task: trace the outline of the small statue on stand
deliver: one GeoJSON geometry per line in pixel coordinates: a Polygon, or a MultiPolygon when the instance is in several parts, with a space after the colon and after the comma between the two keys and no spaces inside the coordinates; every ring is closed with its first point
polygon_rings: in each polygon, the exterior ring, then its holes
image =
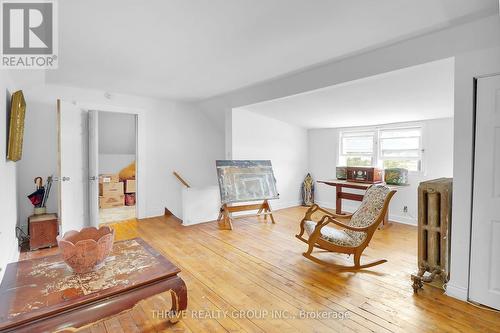
{"type": "Polygon", "coordinates": [[[303,206],[307,206],[308,207],[313,205],[314,203],[314,181],[311,175],[308,173],[303,182],[302,189],[302,196],[303,206]]]}

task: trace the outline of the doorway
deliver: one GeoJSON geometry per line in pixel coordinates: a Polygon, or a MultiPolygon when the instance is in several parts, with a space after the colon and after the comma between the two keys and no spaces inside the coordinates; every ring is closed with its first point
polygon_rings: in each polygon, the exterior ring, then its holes
{"type": "Polygon", "coordinates": [[[89,152],[90,198],[90,214],[93,224],[101,224],[114,223],[131,220],[137,217],[136,203],[137,199],[136,172],[137,150],[137,115],[133,114],[101,111],[89,111],[89,152]]]}

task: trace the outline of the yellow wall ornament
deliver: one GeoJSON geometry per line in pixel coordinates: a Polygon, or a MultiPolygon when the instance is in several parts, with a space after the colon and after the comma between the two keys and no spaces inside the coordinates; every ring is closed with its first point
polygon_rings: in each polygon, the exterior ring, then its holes
{"type": "Polygon", "coordinates": [[[22,158],[22,153],[24,130],[24,123],[25,117],[26,105],[23,92],[20,90],[13,93],[11,101],[11,109],[9,131],[9,139],[7,153],[7,159],[13,161],[18,161],[22,158]]]}

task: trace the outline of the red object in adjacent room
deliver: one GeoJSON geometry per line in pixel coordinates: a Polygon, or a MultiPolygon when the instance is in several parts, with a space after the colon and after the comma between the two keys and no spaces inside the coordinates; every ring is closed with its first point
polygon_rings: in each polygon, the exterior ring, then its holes
{"type": "Polygon", "coordinates": [[[135,193],[126,193],[125,196],[125,205],[128,206],[134,206],[136,202],[135,193]]]}

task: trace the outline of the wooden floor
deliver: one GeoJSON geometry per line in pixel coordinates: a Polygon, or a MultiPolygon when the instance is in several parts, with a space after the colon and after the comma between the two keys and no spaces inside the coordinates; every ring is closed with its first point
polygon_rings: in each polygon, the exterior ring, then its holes
{"type": "MultiPolygon", "coordinates": [[[[416,228],[394,223],[376,232],[369,248],[365,251],[366,259],[386,258],[390,262],[359,273],[338,273],[305,259],[301,254],[307,246],[294,237],[298,230],[298,222],[305,210],[299,207],[275,212],[276,224],[265,223],[262,218],[247,218],[235,221],[233,231],[219,231],[215,222],[183,228],[174,218],[162,217],[116,224],[117,239],[141,237],[182,269],[181,276],[187,284],[189,297],[188,310],[183,318],[174,326],[152,316],[155,310],[167,308],[161,295],[146,302],[132,311],[86,328],[85,332],[286,332],[500,332],[500,314],[480,309],[469,304],[444,296],[442,290],[427,286],[416,296],[411,288],[410,275],[416,269],[416,228]]],[[[339,262],[349,260],[345,255],[320,254],[339,262]]]]}

